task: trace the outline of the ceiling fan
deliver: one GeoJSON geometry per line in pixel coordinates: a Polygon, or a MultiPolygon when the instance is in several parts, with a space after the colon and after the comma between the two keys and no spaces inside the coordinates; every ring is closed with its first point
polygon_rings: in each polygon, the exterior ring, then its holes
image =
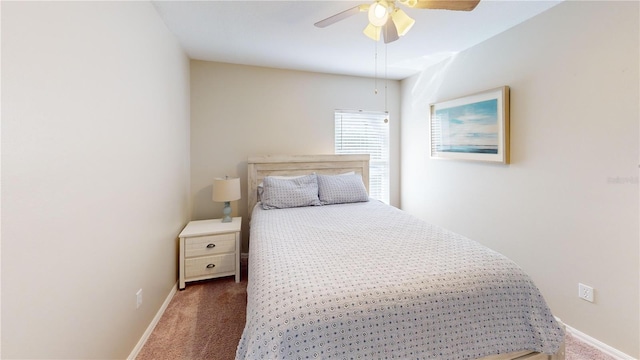
{"type": "MultiPolygon", "coordinates": [[[[410,29],[414,25],[415,21],[410,17],[398,6],[394,0],[376,0],[369,4],[362,4],[348,9],[315,23],[316,27],[323,28],[361,12],[368,12],[369,23],[362,33],[375,41],[379,41],[381,32],[384,39],[384,43],[389,43],[399,39],[399,37],[405,35],[410,29]]],[[[399,3],[410,8],[423,9],[441,9],[463,11],[471,11],[476,7],[480,0],[398,0],[399,3]]]]}

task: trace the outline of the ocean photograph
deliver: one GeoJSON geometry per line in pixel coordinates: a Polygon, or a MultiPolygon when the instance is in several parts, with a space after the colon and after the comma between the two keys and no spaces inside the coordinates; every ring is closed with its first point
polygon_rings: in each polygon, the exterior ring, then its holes
{"type": "Polygon", "coordinates": [[[454,153],[497,154],[499,141],[498,106],[498,99],[491,99],[489,100],[441,109],[435,110],[435,116],[438,122],[441,142],[437,146],[436,151],[454,153]]]}

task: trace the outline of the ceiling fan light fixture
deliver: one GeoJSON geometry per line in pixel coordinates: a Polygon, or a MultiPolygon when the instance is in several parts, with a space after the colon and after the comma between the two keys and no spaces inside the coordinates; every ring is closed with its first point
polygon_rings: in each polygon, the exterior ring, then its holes
{"type": "Polygon", "coordinates": [[[374,26],[380,27],[385,25],[389,17],[388,9],[389,5],[385,0],[378,0],[370,5],[368,13],[368,18],[370,23],[374,26]]]}
{"type": "Polygon", "coordinates": [[[400,3],[409,7],[415,7],[417,5],[418,1],[419,0],[399,0],[400,3]]]}
{"type": "Polygon", "coordinates": [[[375,41],[380,41],[381,27],[375,26],[370,23],[369,23],[365,29],[363,31],[364,34],[368,37],[375,41]]]}
{"type": "Polygon", "coordinates": [[[401,9],[395,8],[391,14],[391,18],[396,27],[399,36],[404,36],[412,27],[415,23],[415,20],[410,17],[401,9]]]}
{"type": "Polygon", "coordinates": [[[367,0],[372,2],[361,4],[335,14],[313,24],[317,27],[323,28],[356,14],[362,12],[367,12],[369,21],[367,26],[363,31],[364,34],[375,41],[379,41],[382,33],[386,44],[398,40],[400,36],[405,36],[415,23],[415,20],[410,17],[401,9],[396,5],[396,1],[404,6],[417,9],[440,9],[462,11],[470,11],[474,9],[481,0],[371,0],[367,0]]]}

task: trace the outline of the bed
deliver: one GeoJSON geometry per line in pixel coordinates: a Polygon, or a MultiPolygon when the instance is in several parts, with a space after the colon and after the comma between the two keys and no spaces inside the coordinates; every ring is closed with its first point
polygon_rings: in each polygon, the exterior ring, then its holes
{"type": "MultiPolygon", "coordinates": [[[[309,155],[305,156],[261,156],[248,158],[248,205],[251,210],[250,224],[249,281],[247,291],[247,315],[245,327],[236,352],[236,359],[286,359],[327,358],[350,359],[497,359],[564,360],[563,326],[551,313],[540,293],[527,275],[512,261],[470,239],[429,224],[402,211],[362,195],[368,191],[369,155],[309,155]],[[318,200],[303,206],[299,205],[297,195],[291,204],[280,196],[292,183],[313,185],[314,178],[318,200]]],[[[304,201],[310,201],[306,194],[309,186],[305,185],[304,201]]]]}

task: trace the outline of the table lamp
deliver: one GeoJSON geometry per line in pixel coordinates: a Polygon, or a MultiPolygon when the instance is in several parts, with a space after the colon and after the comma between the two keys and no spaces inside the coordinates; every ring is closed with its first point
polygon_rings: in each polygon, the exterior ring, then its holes
{"type": "Polygon", "coordinates": [[[212,200],[215,202],[224,202],[223,216],[222,222],[232,222],[231,213],[231,209],[230,202],[241,198],[240,179],[238,178],[232,178],[227,177],[223,178],[214,178],[212,200]]]}

